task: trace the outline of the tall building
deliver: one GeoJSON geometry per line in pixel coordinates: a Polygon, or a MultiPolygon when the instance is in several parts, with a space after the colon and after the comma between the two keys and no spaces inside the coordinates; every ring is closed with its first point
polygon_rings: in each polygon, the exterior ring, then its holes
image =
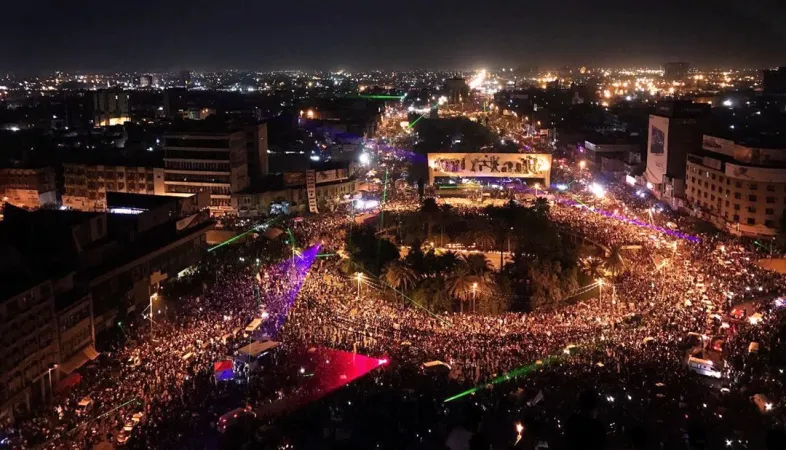
{"type": "Polygon", "coordinates": [[[684,195],[685,168],[688,154],[701,147],[702,135],[709,117],[710,105],[699,104],[688,101],[667,101],[656,104],[655,113],[649,116],[647,159],[645,175],[647,186],[656,197],[668,203],[675,209],[679,208],[684,195]]]}
{"type": "Polygon", "coordinates": [[[126,122],[130,121],[130,111],[129,94],[123,91],[114,89],[105,89],[94,92],[93,101],[93,105],[94,127],[121,125],[126,122]]]}
{"type": "Polygon", "coordinates": [[[148,88],[153,86],[153,77],[150,75],[141,75],[139,78],[139,87],[142,88],[148,88]]]}
{"type": "Polygon", "coordinates": [[[211,196],[210,210],[214,214],[236,213],[232,207],[231,194],[242,191],[249,186],[248,153],[246,142],[246,131],[242,128],[231,128],[222,124],[194,123],[186,121],[182,123],[180,131],[171,131],[164,135],[165,192],[170,195],[185,196],[201,192],[210,192],[211,196]]]}
{"type": "Polygon", "coordinates": [[[246,134],[246,147],[248,166],[248,172],[250,179],[259,178],[268,174],[269,170],[268,137],[268,132],[267,123],[253,123],[244,126],[244,130],[246,134]]]}
{"type": "Polygon", "coordinates": [[[51,167],[41,167],[39,168],[6,168],[0,169],[0,198],[4,204],[6,202],[19,207],[34,209],[47,204],[58,204],[56,188],[55,170],[51,167]]]}
{"type": "Polygon", "coordinates": [[[764,70],[762,74],[762,86],[765,93],[772,94],[786,94],[786,65],[777,69],[768,70],[764,70]]]}
{"type": "Polygon", "coordinates": [[[470,90],[464,78],[457,77],[446,80],[445,87],[446,95],[450,103],[461,103],[469,98],[470,90]]]}
{"type": "Polygon", "coordinates": [[[684,81],[687,79],[689,70],[690,68],[690,64],[686,62],[668,62],[664,64],[664,79],[667,81],[684,81]]]}
{"type": "Polygon", "coordinates": [[[176,83],[177,87],[185,88],[187,89],[191,87],[191,75],[190,71],[186,70],[184,70],[180,72],[180,73],[176,83]]]}

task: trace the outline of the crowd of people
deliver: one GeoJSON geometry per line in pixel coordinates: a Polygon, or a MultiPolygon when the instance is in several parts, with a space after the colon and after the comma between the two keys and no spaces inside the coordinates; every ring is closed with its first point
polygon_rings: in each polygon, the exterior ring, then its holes
{"type": "MultiPolygon", "coordinates": [[[[695,419],[725,441],[730,439],[729,430],[741,430],[735,441],[749,440],[747,427],[783,427],[783,414],[777,410],[766,416],[756,416],[750,401],[735,413],[734,408],[752,393],[765,392],[772,398],[786,398],[782,376],[774,376],[771,362],[746,355],[749,341],[773,346],[782,315],[771,299],[784,294],[784,277],[754,265],[756,256],[728,237],[702,237],[697,243],[597,212],[593,207],[617,209],[614,214],[645,218],[648,206],[623,190],[613,192],[615,200],[593,205],[578,192],[573,197],[581,201],[553,202],[549,214],[562,228],[604,246],[636,246],[625,254],[631,269],[607,284],[602,295],[555,310],[485,316],[474,314],[433,314],[406,301],[390,302],[384,284],[369,279],[360,285],[340,270],[337,258],[315,258],[314,248],[329,254],[341,251],[351,218],[345,215],[315,216],[290,224],[300,252],[277,261],[207,259],[193,277],[200,293],[168,298],[125,325],[119,325],[123,339],[84,371],[82,382],[32,417],[15,424],[12,433],[20,447],[87,448],[99,443],[129,439],[128,445],[143,448],[181,448],[189,438],[204,444],[215,428],[216,419],[238,395],[250,409],[259,409],[297,391],[297,381],[283,369],[266,365],[267,375],[244,369],[245,383],[220,383],[213,377],[213,364],[230,356],[251,339],[273,339],[284,344],[270,359],[285,362],[288,353],[318,345],[391,358],[395,363],[390,374],[402,367],[420,367],[425,361],[440,360],[449,366],[448,377],[455,386],[476,386],[531,364],[541,369],[526,377],[510,377],[505,392],[530,398],[532,416],[541,425],[543,439],[556,442],[581,385],[600,391],[603,417],[611,433],[630,426],[631,417],[650,418],[657,424],[650,429],[664,445],[680,440],[695,419]],[[683,343],[690,332],[723,338],[728,378],[725,391],[704,385],[685,370],[683,343]],[[763,314],[761,322],[732,321],[729,316],[732,307],[746,301],[763,314]],[[264,319],[259,329],[245,333],[245,328],[255,317],[264,319]],[[284,382],[268,383],[273,373],[283,376],[284,382]],[[131,421],[131,431],[120,432],[131,421]]],[[[493,411],[501,411],[499,388],[478,393],[493,411]]],[[[410,202],[391,206],[400,210],[418,206],[410,202]]]]}

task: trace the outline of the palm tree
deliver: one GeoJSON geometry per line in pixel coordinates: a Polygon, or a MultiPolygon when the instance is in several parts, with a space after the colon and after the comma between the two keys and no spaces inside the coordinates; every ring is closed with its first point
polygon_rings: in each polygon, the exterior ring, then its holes
{"type": "Polygon", "coordinates": [[[460,264],[451,274],[445,284],[446,293],[450,296],[459,300],[462,314],[464,302],[469,300],[472,297],[473,285],[477,286],[477,277],[472,274],[466,264],[460,264]]]}
{"type": "Polygon", "coordinates": [[[590,256],[580,260],[580,267],[582,272],[588,276],[593,280],[595,280],[602,277],[603,274],[604,260],[599,258],[590,256]]]}
{"type": "Polygon", "coordinates": [[[384,281],[394,289],[397,290],[407,290],[413,287],[416,280],[416,276],[414,270],[404,262],[400,260],[396,260],[388,263],[385,267],[383,273],[384,281]]]}
{"type": "Polygon", "coordinates": [[[430,241],[432,240],[432,230],[441,213],[439,206],[434,198],[428,198],[423,201],[419,212],[425,217],[427,225],[427,240],[430,241]]]}
{"type": "Polygon", "coordinates": [[[496,242],[493,234],[490,230],[484,229],[480,229],[475,232],[473,237],[475,245],[480,249],[485,250],[490,250],[495,246],[496,242]]]}
{"type": "Polygon", "coordinates": [[[607,252],[605,261],[604,262],[604,268],[608,271],[615,277],[625,272],[628,264],[627,261],[622,254],[622,249],[620,245],[615,245],[607,252]]]}
{"type": "Polygon", "coordinates": [[[491,264],[484,254],[480,253],[472,253],[462,257],[463,263],[467,268],[471,274],[477,277],[484,282],[490,281],[493,270],[491,264]]]}

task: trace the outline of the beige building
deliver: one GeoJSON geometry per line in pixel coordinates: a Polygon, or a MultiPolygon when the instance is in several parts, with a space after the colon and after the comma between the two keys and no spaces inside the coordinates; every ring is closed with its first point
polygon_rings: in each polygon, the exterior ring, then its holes
{"type": "MultiPolygon", "coordinates": [[[[231,194],[245,190],[249,185],[249,177],[245,131],[218,129],[214,131],[190,131],[170,132],[164,136],[165,191],[168,195],[187,196],[202,192],[210,192],[211,196],[210,210],[214,215],[235,214],[236,210],[232,207],[231,194]]],[[[207,126],[194,125],[204,130],[207,126]]]]}
{"type": "Polygon", "coordinates": [[[688,207],[694,215],[709,221],[719,228],[738,235],[757,236],[773,236],[777,234],[783,215],[786,211],[786,149],[755,148],[704,134],[702,150],[689,154],[687,163],[686,186],[686,198],[688,207]]]}
{"type": "MultiPolygon", "coordinates": [[[[308,210],[308,202],[307,189],[305,185],[305,176],[302,177],[302,183],[299,182],[301,173],[285,174],[284,180],[290,180],[289,186],[281,186],[256,192],[245,192],[232,195],[233,204],[241,217],[251,217],[280,212],[304,212],[308,210]],[[283,208],[279,211],[275,211],[276,206],[283,208]],[[290,178],[285,175],[296,175],[290,178]]],[[[317,206],[320,212],[326,212],[332,210],[341,203],[345,201],[345,197],[356,193],[358,189],[357,181],[344,175],[344,178],[324,178],[328,181],[317,181],[315,188],[317,206]]],[[[339,172],[334,170],[330,171],[317,172],[317,180],[321,179],[320,174],[328,172],[339,172]]]]}
{"type": "Polygon", "coordinates": [[[135,193],[153,195],[165,195],[164,168],[153,167],[97,165],[74,163],[63,163],[64,191],[62,198],[62,206],[81,211],[103,211],[107,209],[106,198],[106,192],[135,193]]]}
{"type": "Polygon", "coordinates": [[[57,204],[55,172],[52,167],[43,167],[41,168],[6,168],[0,169],[0,198],[2,202],[6,202],[22,208],[34,209],[46,204],[57,204]]]}

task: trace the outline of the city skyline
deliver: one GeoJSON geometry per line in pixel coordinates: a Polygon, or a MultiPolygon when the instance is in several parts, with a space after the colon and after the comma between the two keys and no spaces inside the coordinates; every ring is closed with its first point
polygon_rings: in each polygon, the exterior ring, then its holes
{"type": "Polygon", "coordinates": [[[170,1],[162,5],[143,0],[131,7],[88,0],[78,9],[47,0],[36,0],[7,6],[6,16],[16,18],[0,31],[0,71],[35,72],[55,70],[78,71],[142,70],[159,71],[187,68],[195,70],[239,69],[256,70],[365,70],[372,69],[403,70],[424,67],[438,69],[520,66],[656,66],[668,61],[688,61],[695,67],[766,67],[782,65],[786,58],[786,34],[776,25],[786,19],[786,6],[771,0],[700,2],[687,6],[673,0],[663,1],[654,9],[615,0],[601,0],[590,5],[574,0],[565,1],[558,10],[550,3],[528,3],[499,0],[480,5],[436,0],[426,5],[407,1],[399,2],[392,8],[348,0],[324,4],[307,0],[293,4],[255,4],[170,1]]]}

